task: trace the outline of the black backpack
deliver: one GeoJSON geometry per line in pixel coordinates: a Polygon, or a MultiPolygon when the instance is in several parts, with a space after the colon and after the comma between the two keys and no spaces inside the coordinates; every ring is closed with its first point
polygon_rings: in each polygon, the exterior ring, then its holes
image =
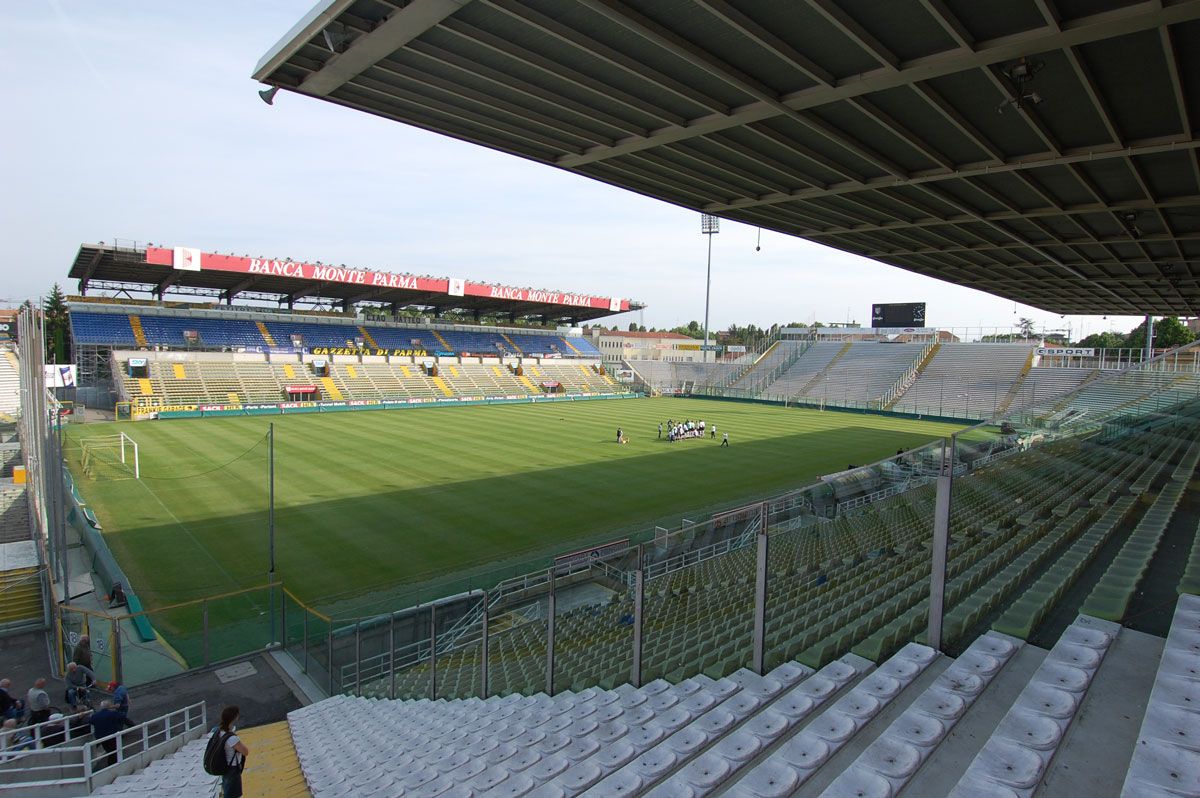
{"type": "Polygon", "coordinates": [[[206,773],[216,776],[224,776],[231,768],[225,754],[225,744],[232,735],[231,731],[223,733],[219,728],[211,736],[204,753],[203,766],[206,773]]]}

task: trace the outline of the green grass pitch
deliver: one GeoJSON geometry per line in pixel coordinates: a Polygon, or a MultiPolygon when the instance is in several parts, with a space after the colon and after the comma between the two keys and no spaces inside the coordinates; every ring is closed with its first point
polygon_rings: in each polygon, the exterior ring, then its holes
{"type": "Polygon", "coordinates": [[[715,401],[667,398],[181,420],[70,427],[67,456],[80,492],[102,521],[107,542],[148,609],[265,583],[268,565],[266,433],[275,423],[275,547],[277,575],[300,599],[316,604],[472,568],[480,569],[580,547],[698,514],[704,508],[730,505],[813,483],[819,475],[874,461],[961,429],[960,425],[888,417],[715,401]],[[79,473],[78,438],[123,430],[139,443],[142,480],[94,480],[79,473]],[[657,425],[670,419],[702,418],[730,436],[728,449],[710,438],[672,443],[657,438],[657,425]],[[616,444],[617,427],[623,428],[629,444],[616,444]]]}

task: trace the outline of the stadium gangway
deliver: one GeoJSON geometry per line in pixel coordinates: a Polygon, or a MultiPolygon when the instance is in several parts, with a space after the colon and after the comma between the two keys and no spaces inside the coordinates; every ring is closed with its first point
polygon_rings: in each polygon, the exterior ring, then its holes
{"type": "Polygon", "coordinates": [[[761,516],[755,516],[746,532],[741,535],[718,542],[702,548],[686,552],[659,562],[647,564],[644,570],[646,580],[655,579],[718,557],[754,543],[758,531],[761,527],[761,516]]]}
{"type": "Polygon", "coordinates": [[[743,356],[744,359],[740,367],[729,372],[718,385],[704,385],[709,389],[726,389],[756,366],[767,351],[776,343],[782,340],[782,326],[763,341],[755,352],[743,356]]]}
{"type": "Polygon", "coordinates": [[[18,752],[10,752],[0,764],[0,791],[8,795],[86,795],[122,776],[131,773],[158,758],[201,736],[208,731],[205,702],[199,702],[122,730],[105,738],[18,752]],[[114,764],[105,765],[109,752],[102,746],[105,741],[115,741],[114,764]]]}
{"type": "Polygon", "coordinates": [[[386,614],[357,619],[353,623],[330,631],[330,646],[332,651],[332,639],[353,634],[355,643],[353,661],[341,664],[336,686],[330,665],[330,693],[347,691],[349,685],[353,687],[353,694],[359,694],[363,679],[378,678],[397,669],[406,669],[431,659],[434,651],[443,653],[454,648],[454,642],[470,624],[463,624],[464,619],[476,617],[471,611],[443,634],[397,646],[390,642],[386,653],[364,658],[361,652],[363,631],[371,632],[387,625],[389,642],[394,640],[395,622],[424,612],[431,613],[430,626],[434,628],[437,608],[479,596],[477,606],[487,599],[482,590],[471,590],[386,614]],[[372,663],[369,669],[374,676],[364,674],[363,663],[372,663]]]}
{"type": "Polygon", "coordinates": [[[804,353],[815,343],[811,340],[803,342],[798,346],[794,347],[792,351],[784,361],[759,379],[755,383],[749,390],[750,394],[756,396],[762,395],[766,390],[773,383],[797,362],[804,353]]]}

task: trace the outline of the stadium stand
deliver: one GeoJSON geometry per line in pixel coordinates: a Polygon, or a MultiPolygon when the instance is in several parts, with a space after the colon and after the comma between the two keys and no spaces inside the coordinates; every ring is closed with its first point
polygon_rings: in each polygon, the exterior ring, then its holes
{"type": "MultiPolygon", "coordinates": [[[[436,683],[426,655],[396,673],[339,662],[330,680],[340,695],[291,714],[288,720],[306,782],[313,795],[423,793],[550,795],[786,795],[794,793],[834,795],[1028,795],[1055,770],[1079,769],[1084,746],[1112,751],[1114,784],[1129,777],[1128,795],[1155,794],[1147,787],[1169,784],[1178,755],[1149,711],[1120,720],[1092,686],[1124,672],[1132,658],[1143,672],[1173,667],[1181,634],[1159,661],[1153,637],[1119,627],[1200,462],[1195,375],[1142,369],[1111,375],[1025,373],[1022,364],[1005,362],[1015,387],[1086,382],[1072,396],[1042,398],[1024,417],[1045,440],[1034,446],[985,426],[983,442],[962,439],[951,510],[941,654],[924,645],[929,615],[929,545],[936,494],[926,453],[913,453],[815,490],[799,514],[771,526],[768,542],[763,677],[752,672],[757,529],[719,543],[704,538],[654,555],[646,577],[641,687],[631,687],[631,573],[607,568],[608,598],[555,614],[552,691],[547,696],[548,618],[536,594],[497,608],[489,623],[487,699],[481,699],[484,659],[478,635],[451,633],[436,654],[436,683]],[[1089,434],[1052,439],[1063,418],[1076,419],[1089,434]],[[1132,725],[1142,725],[1153,746],[1136,754],[1132,725]],[[1126,730],[1116,736],[1089,726],[1098,715],[1126,730]],[[1048,651],[1021,640],[1050,639],[1048,651]],[[951,734],[960,722],[973,732],[951,734]]],[[[201,386],[211,392],[246,384],[238,370],[272,373],[277,385],[309,375],[301,365],[186,360],[153,362],[152,386],[201,386]]],[[[395,389],[440,392],[437,382],[412,365],[362,361],[331,364],[334,383],[351,395],[395,389]]],[[[529,389],[507,364],[442,363],[440,381],[467,396],[529,389]]],[[[580,387],[610,385],[590,363],[544,361],[527,366],[526,380],[580,387]]],[[[858,345],[835,344],[806,381],[853,379],[858,345]]],[[[1193,582],[1200,556],[1193,537],[1181,591],[1193,582]]],[[[875,363],[894,344],[863,345],[862,360],[875,363]]],[[[1180,601],[1175,624],[1188,624],[1188,601],[1180,601]]]]}
{"type": "MultiPolygon", "coordinates": [[[[1183,453],[1167,438],[1161,449],[1129,451],[1125,445],[1083,447],[1069,441],[1008,457],[958,482],[952,520],[956,531],[950,549],[945,640],[956,641],[999,608],[1014,603],[997,627],[1033,626],[1079,574],[1081,558],[1093,554],[1127,518],[1139,516],[1143,510],[1127,494],[1145,474],[1185,473],[1195,465],[1191,450],[1176,466],[1171,463],[1183,453]],[[1015,591],[1031,579],[1037,580],[1014,604],[1015,591]]],[[[773,664],[794,658],[816,669],[849,650],[877,661],[924,629],[928,616],[926,544],[934,496],[931,484],[841,516],[773,534],[770,559],[772,604],[766,625],[767,661],[773,664]]],[[[647,635],[642,656],[647,675],[673,680],[698,671],[717,679],[748,663],[754,551],[748,546],[647,580],[647,635]]],[[[556,653],[556,683],[575,687],[618,684],[626,670],[628,640],[622,620],[634,612],[630,596],[616,596],[611,602],[557,618],[556,629],[569,644],[556,653]]],[[[544,683],[545,627],[534,615],[491,639],[492,690],[534,692],[544,683]]],[[[450,697],[476,692],[480,683],[478,652],[467,647],[439,659],[439,695],[450,697]]],[[[419,666],[398,677],[399,694],[420,694],[428,683],[427,667],[419,666]]],[[[366,694],[387,695],[382,682],[364,687],[366,694]]],[[[1144,515],[1156,519],[1155,504],[1144,515]]]]}
{"type": "MultiPolygon", "coordinates": [[[[879,399],[913,363],[925,348],[924,344],[903,343],[899,344],[871,342],[867,343],[852,343],[844,353],[811,379],[798,396],[802,398],[820,397],[838,400],[844,403],[865,402],[879,399]]],[[[775,393],[771,385],[764,390],[768,393],[775,393]]]]}
{"type": "Polygon", "coordinates": [[[1095,369],[1040,367],[1035,366],[1030,371],[1010,403],[1011,408],[1043,406],[1049,399],[1062,397],[1089,381],[1102,376],[1102,372],[1095,369]]]}
{"type": "Polygon", "coordinates": [[[0,352],[0,417],[4,416],[15,417],[19,411],[20,407],[18,362],[16,355],[11,352],[0,352]]]}
{"type": "Polygon", "coordinates": [[[94,313],[72,309],[70,316],[72,339],[78,343],[137,346],[138,342],[134,335],[129,316],[104,313],[94,313]]]}
{"type": "Polygon", "coordinates": [[[666,392],[680,391],[688,394],[694,386],[720,384],[740,367],[736,364],[724,363],[713,364],[644,360],[625,360],[623,365],[633,370],[642,383],[650,389],[666,392]]]}
{"type": "Polygon", "coordinates": [[[185,348],[191,346],[224,347],[235,347],[242,346],[259,347],[269,345],[255,322],[237,319],[214,319],[195,317],[162,317],[138,314],[138,318],[147,344],[185,348]],[[184,335],[185,330],[197,331],[199,338],[198,342],[189,342],[184,335]]]}
{"type": "Polygon", "coordinates": [[[732,383],[730,387],[735,389],[748,387],[798,355],[802,346],[799,342],[781,340],[773,344],[753,366],[732,383]]]}
{"type": "Polygon", "coordinates": [[[1000,409],[1009,392],[1029,363],[1034,347],[1027,344],[943,343],[911,387],[906,390],[893,405],[893,410],[963,417],[985,417],[995,415],[1000,409]]]}
{"type": "Polygon", "coordinates": [[[802,394],[808,385],[814,381],[832,361],[836,357],[846,348],[846,344],[840,342],[818,341],[813,343],[783,375],[771,385],[770,393],[784,396],[796,396],[802,394]]]}
{"type": "Polygon", "coordinates": [[[157,315],[141,307],[129,307],[133,314],[95,311],[82,303],[73,303],[71,318],[73,340],[79,343],[133,347],[222,348],[277,346],[292,346],[292,336],[300,336],[305,347],[355,348],[359,346],[395,350],[423,349],[427,354],[446,353],[578,358],[600,358],[600,351],[583,337],[531,332],[513,333],[501,328],[451,329],[358,323],[351,321],[319,322],[290,319],[276,314],[239,312],[240,316],[258,316],[258,320],[220,316],[217,311],[179,315],[157,315]],[[187,330],[198,331],[199,341],[191,342],[182,335],[187,330]]]}
{"type": "Polygon", "coordinates": [[[403,363],[333,363],[327,383],[320,381],[308,363],[271,363],[264,361],[178,360],[162,361],[150,359],[148,379],[131,378],[123,360],[121,381],[126,395],[133,399],[160,398],[163,405],[218,404],[245,402],[276,402],[286,399],[286,386],[314,382],[326,398],[367,399],[432,397],[445,396],[539,396],[551,390],[542,388],[544,382],[558,382],[567,393],[610,392],[617,386],[612,378],[588,365],[551,362],[525,366],[529,374],[519,376],[507,365],[477,364],[442,364],[439,377],[429,378],[422,367],[403,363]],[[437,379],[449,390],[448,394],[439,389],[437,379]]]}

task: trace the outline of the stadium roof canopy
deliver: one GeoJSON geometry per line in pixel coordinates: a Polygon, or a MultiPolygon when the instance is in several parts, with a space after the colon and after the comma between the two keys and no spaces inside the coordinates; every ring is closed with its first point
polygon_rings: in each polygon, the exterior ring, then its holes
{"type": "Polygon", "coordinates": [[[77,280],[81,295],[93,290],[148,293],[162,299],[165,295],[207,297],[232,304],[238,298],[274,302],[291,307],[298,301],[337,301],[345,310],[361,302],[428,308],[437,312],[453,309],[484,315],[499,314],[519,318],[536,317],[551,321],[578,323],[644,307],[640,302],[612,297],[602,297],[551,290],[512,287],[466,280],[363,270],[327,264],[202,252],[192,248],[125,245],[81,245],[68,276],[77,280]]]}
{"type": "Polygon", "coordinates": [[[802,237],[900,267],[1060,313],[1200,315],[1200,169],[1196,117],[1200,112],[1200,0],[1005,0],[626,0],[324,0],[263,57],[253,75],[259,81],[524,157],[696,210],[802,237]]]}

